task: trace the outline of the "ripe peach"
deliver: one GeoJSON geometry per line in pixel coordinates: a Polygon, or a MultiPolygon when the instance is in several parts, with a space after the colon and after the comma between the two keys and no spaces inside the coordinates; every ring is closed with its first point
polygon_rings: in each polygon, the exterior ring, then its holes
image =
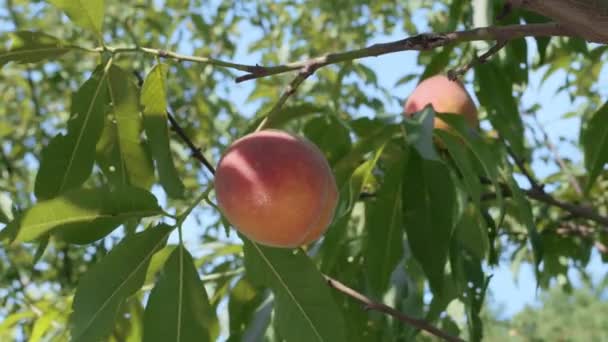
{"type": "MultiPolygon", "coordinates": [[[[470,96],[462,84],[458,81],[451,81],[447,76],[441,75],[435,75],[424,80],[418,84],[407,100],[404,106],[404,115],[411,117],[415,113],[422,110],[426,105],[431,104],[435,111],[439,113],[447,113],[464,115],[466,122],[473,128],[478,128],[478,115],[476,107],[470,96]]],[[[445,130],[449,129],[449,125],[435,116],[434,125],[435,128],[445,130]]]]}
{"type": "Polygon", "coordinates": [[[263,130],[240,138],[231,145],[220,160],[215,177],[215,186],[219,206],[225,216],[236,229],[250,239],[264,245],[277,247],[294,248],[311,242],[317,239],[325,232],[332,220],[338,199],[338,193],[335,179],[327,161],[320,150],[312,143],[303,138],[279,130],[263,130]]]}

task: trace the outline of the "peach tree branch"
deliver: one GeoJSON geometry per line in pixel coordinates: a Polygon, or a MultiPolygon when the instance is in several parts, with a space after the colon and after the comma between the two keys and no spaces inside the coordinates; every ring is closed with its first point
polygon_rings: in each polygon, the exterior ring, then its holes
{"type": "Polygon", "coordinates": [[[334,289],[352,298],[365,305],[366,309],[377,311],[389,315],[402,322],[418,329],[423,330],[435,336],[451,342],[465,342],[458,337],[453,336],[429,324],[427,321],[415,318],[405,314],[385,304],[376,302],[364,295],[354,290],[340,282],[326,275],[324,275],[327,284],[334,289]]]}
{"type": "Polygon", "coordinates": [[[391,42],[375,44],[364,48],[338,53],[332,53],[302,61],[267,67],[258,66],[255,71],[251,71],[247,74],[236,78],[237,83],[245,81],[302,69],[312,67],[319,68],[327,65],[369,57],[375,57],[387,54],[405,51],[423,51],[460,42],[485,41],[507,41],[525,37],[538,36],[575,36],[572,32],[555,23],[545,23],[541,24],[515,25],[485,27],[447,33],[426,33],[391,42]]]}
{"type": "Polygon", "coordinates": [[[328,65],[370,57],[375,57],[383,55],[405,51],[425,51],[452,44],[477,41],[493,41],[502,42],[527,37],[554,36],[577,37],[578,35],[568,28],[563,27],[560,23],[553,23],[495,26],[477,28],[459,31],[442,33],[425,33],[390,42],[374,44],[367,47],[343,52],[331,53],[305,60],[274,66],[266,66],[242,64],[222,60],[210,57],[186,55],[171,51],[140,46],[122,47],[103,46],[94,48],[74,47],[86,52],[93,53],[127,54],[140,53],[154,56],[159,58],[172,59],[179,62],[186,61],[243,71],[247,73],[236,78],[237,83],[245,81],[293,71],[315,70],[328,65]]]}

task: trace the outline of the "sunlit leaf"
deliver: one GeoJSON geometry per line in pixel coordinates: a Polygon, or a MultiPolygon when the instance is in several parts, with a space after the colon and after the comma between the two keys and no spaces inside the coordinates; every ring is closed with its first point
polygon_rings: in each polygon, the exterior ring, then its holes
{"type": "Polygon", "coordinates": [[[594,113],[590,120],[585,124],[585,129],[581,135],[581,141],[583,146],[585,167],[589,173],[587,181],[586,190],[588,191],[593,185],[598,176],[604,168],[604,166],[608,161],[608,103],[605,103],[598,111],[594,113]]]}
{"type": "Polygon", "coordinates": [[[219,332],[218,323],[215,313],[210,305],[204,286],[200,279],[191,256],[183,246],[179,245],[174,250],[165,264],[160,277],[155,287],[152,291],[144,315],[144,341],[202,341],[215,341],[219,332]]]}
{"type": "Polygon", "coordinates": [[[257,288],[245,277],[243,277],[235,284],[230,293],[228,305],[228,310],[230,318],[229,323],[230,334],[229,341],[242,341],[249,322],[252,321],[255,311],[262,303],[265,294],[257,288]]]}
{"type": "Polygon", "coordinates": [[[93,189],[75,189],[55,198],[39,202],[26,211],[9,224],[9,229],[12,225],[15,233],[14,238],[15,243],[34,240],[46,233],[59,230],[58,234],[73,242],[95,240],[107,234],[125,220],[132,217],[142,217],[158,215],[162,213],[154,196],[145,190],[135,188],[112,191],[102,188],[93,189]]]}
{"type": "Polygon", "coordinates": [[[245,239],[245,263],[248,276],[254,283],[272,288],[275,298],[275,323],[278,331],[282,338],[292,342],[331,341],[345,341],[345,322],[339,308],[336,304],[324,279],[308,257],[301,251],[296,252],[286,249],[272,248],[255,244],[245,239]]]}
{"type": "Polygon", "coordinates": [[[12,44],[8,50],[0,49],[0,69],[6,64],[12,61],[19,63],[34,63],[59,57],[67,52],[77,48],[67,44],[52,36],[41,32],[25,31],[18,31],[11,34],[12,44]]]}
{"type": "Polygon", "coordinates": [[[76,24],[82,28],[92,30],[100,39],[102,36],[102,28],[104,16],[104,0],[46,0],[51,4],[64,11],[67,16],[76,24]]]}
{"type": "Polygon", "coordinates": [[[154,173],[152,161],[145,149],[141,136],[143,126],[139,103],[139,91],[131,75],[124,70],[114,66],[110,70],[108,75],[109,89],[109,95],[112,105],[101,137],[97,145],[97,160],[108,179],[117,187],[132,185],[147,189],[154,182],[154,173]]]}
{"type": "Polygon", "coordinates": [[[184,187],[174,164],[170,148],[169,132],[167,124],[166,75],[168,67],[166,64],[156,64],[146,78],[142,87],[141,94],[141,102],[143,109],[144,126],[146,133],[149,138],[149,144],[152,156],[156,163],[160,182],[164,189],[170,197],[179,198],[183,197],[184,187]]]}
{"type": "Polygon", "coordinates": [[[72,96],[71,117],[68,123],[67,135],[57,134],[43,150],[40,166],[35,181],[35,193],[38,199],[47,199],[79,186],[90,176],[94,165],[95,147],[103,129],[103,124],[108,102],[107,90],[106,73],[102,68],[98,68],[91,78],[72,96]]]}
{"type": "Polygon", "coordinates": [[[99,263],[92,266],[79,282],[73,302],[73,312],[70,319],[72,341],[90,341],[103,340],[111,333],[117,311],[126,298],[130,296],[142,286],[150,260],[155,252],[164,245],[173,228],[166,225],[155,226],[126,238],[110,251],[99,263]]]}

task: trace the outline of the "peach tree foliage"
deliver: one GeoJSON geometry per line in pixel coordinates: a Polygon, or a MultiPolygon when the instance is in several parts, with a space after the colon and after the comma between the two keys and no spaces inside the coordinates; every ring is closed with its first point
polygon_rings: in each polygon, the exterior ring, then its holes
{"type": "MultiPolygon", "coordinates": [[[[555,279],[569,287],[568,271],[585,267],[594,249],[607,256],[607,222],[608,104],[596,81],[605,61],[605,45],[589,44],[580,38],[543,37],[512,40],[484,63],[473,63],[464,78],[478,102],[483,130],[472,135],[462,119],[425,109],[406,121],[400,113],[406,96],[402,86],[470,63],[485,47],[463,41],[415,53],[420,70],[393,70],[403,76],[393,87],[379,83],[377,72],[356,56],[312,70],[301,70],[235,83],[236,78],[256,71],[255,66],[272,66],[369,46],[378,36],[402,32],[409,36],[425,31],[448,32],[481,26],[479,8],[465,1],[266,1],[254,2],[53,0],[43,1],[3,0],[0,7],[0,158],[0,322],[0,338],[29,340],[196,341],[226,340],[353,341],[411,340],[421,336],[420,325],[406,324],[356,301],[352,295],[327,285],[325,276],[336,279],[358,293],[460,338],[479,341],[484,333],[481,313],[496,265],[506,263],[516,270],[524,263],[533,266],[538,287],[545,290],[555,279]],[[264,247],[237,235],[217,209],[211,170],[200,162],[203,158],[214,165],[231,142],[254,130],[269,112],[268,126],[303,135],[317,145],[328,160],[338,183],[340,199],[332,224],[323,238],[307,247],[292,250],[264,247]],[[538,99],[532,107],[523,109],[520,102],[532,72],[546,78],[561,73],[559,92],[570,95],[574,111],[553,113],[553,119],[581,119],[580,139],[549,142],[534,115],[552,99],[538,99]],[[559,166],[553,174],[541,179],[533,174],[532,162],[559,166]],[[430,122],[439,114],[454,131],[433,131],[430,122]],[[559,156],[562,147],[575,147],[578,160],[559,156]],[[234,97],[237,91],[247,93],[246,107],[234,97]],[[193,229],[194,238],[181,232],[193,229]]],[[[515,8],[497,21],[503,1],[475,1],[489,6],[485,25],[540,24],[550,20],[535,13],[515,8]]]]}

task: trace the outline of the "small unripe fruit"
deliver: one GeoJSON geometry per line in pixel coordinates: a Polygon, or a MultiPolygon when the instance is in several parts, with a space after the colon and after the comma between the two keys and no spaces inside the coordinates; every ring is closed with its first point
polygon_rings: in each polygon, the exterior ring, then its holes
{"type": "MultiPolygon", "coordinates": [[[[420,82],[408,98],[404,106],[404,114],[410,118],[413,114],[420,111],[430,103],[437,113],[462,114],[471,128],[478,128],[478,115],[476,107],[470,96],[462,84],[458,80],[453,81],[443,75],[435,75],[420,82]]],[[[445,130],[449,129],[449,125],[435,116],[434,125],[435,128],[445,130]]]]}
{"type": "Polygon", "coordinates": [[[215,185],[218,204],[224,215],[236,229],[248,238],[261,244],[275,247],[294,248],[317,240],[327,229],[333,218],[338,199],[338,193],[335,179],[327,161],[322,153],[315,145],[304,138],[276,130],[263,130],[238,139],[227,149],[218,166],[215,177],[215,185]]]}

